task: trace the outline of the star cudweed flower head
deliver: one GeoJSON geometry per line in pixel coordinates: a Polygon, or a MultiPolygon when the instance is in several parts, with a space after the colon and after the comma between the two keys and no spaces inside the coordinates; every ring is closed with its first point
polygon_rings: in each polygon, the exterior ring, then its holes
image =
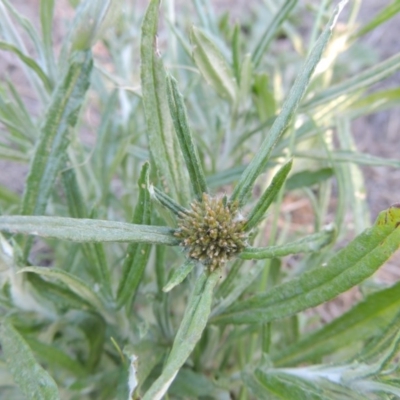
{"type": "Polygon", "coordinates": [[[209,271],[214,270],[242,251],[246,244],[246,234],[244,230],[245,220],[239,216],[237,202],[227,203],[226,198],[214,198],[203,192],[202,201],[193,201],[191,205],[191,210],[180,213],[178,223],[179,229],[175,232],[175,236],[181,240],[181,244],[187,251],[189,257],[200,262],[208,267],[209,271]]]}

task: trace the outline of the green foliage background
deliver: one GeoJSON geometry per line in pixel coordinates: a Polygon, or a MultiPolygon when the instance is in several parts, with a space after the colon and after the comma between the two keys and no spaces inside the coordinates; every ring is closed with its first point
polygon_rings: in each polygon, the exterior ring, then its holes
{"type": "Polygon", "coordinates": [[[356,26],[357,3],[319,1],[312,10],[295,1],[265,2],[250,22],[232,23],[228,15],[218,17],[207,0],[192,0],[190,19],[168,0],[161,8],[157,0],[151,0],[146,10],[129,2],[81,0],[57,56],[52,36],[55,0],[40,0],[40,31],[7,0],[0,0],[0,49],[15,55],[37,101],[37,113],[28,108],[17,83],[6,79],[0,82],[0,158],[30,165],[22,195],[0,185],[1,348],[0,361],[0,397],[16,399],[195,399],[392,399],[400,397],[398,355],[399,339],[399,284],[381,285],[369,277],[400,247],[400,205],[382,211],[372,226],[364,194],[365,188],[359,165],[382,165],[400,168],[399,160],[384,159],[356,152],[349,124],[356,118],[399,105],[399,88],[370,91],[373,86],[400,69],[399,53],[379,63],[354,67],[351,63],[359,39],[399,13],[400,3],[395,0],[364,26],[356,26]],[[222,198],[227,210],[238,204],[247,246],[234,259],[214,270],[187,256],[175,232],[194,200],[201,202],[205,193],[222,198]],[[364,298],[350,310],[322,327],[306,311],[359,284],[364,298]],[[306,198],[313,207],[313,232],[295,232],[281,207],[290,195],[306,198]],[[305,40],[298,20],[304,14],[314,22],[305,40]],[[93,48],[100,42],[108,55],[102,59],[93,48]],[[289,269],[280,257],[295,254],[289,269]],[[100,122],[92,124],[86,115],[92,112],[100,122]],[[334,212],[331,197],[337,196],[334,212]],[[354,224],[348,227],[349,214],[354,224]]]}

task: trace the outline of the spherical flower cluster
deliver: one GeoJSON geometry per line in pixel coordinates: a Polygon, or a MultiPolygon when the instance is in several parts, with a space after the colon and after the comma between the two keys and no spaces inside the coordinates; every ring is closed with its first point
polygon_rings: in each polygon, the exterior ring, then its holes
{"type": "Polygon", "coordinates": [[[179,229],[175,232],[175,236],[181,239],[181,245],[187,250],[189,257],[202,263],[208,267],[210,271],[225,263],[231,258],[241,252],[245,245],[246,235],[243,229],[245,222],[244,218],[239,218],[237,203],[227,204],[226,199],[220,198],[213,198],[204,193],[201,202],[195,200],[191,205],[191,210],[180,214],[180,218],[178,223],[179,229]]]}

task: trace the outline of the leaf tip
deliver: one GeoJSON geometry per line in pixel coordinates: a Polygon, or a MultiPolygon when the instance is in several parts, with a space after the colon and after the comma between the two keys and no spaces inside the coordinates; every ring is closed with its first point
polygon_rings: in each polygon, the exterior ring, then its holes
{"type": "Polygon", "coordinates": [[[348,0],[342,0],[338,5],[333,16],[332,21],[330,26],[330,30],[332,31],[337,22],[339,16],[344,8],[348,2],[348,0]]]}

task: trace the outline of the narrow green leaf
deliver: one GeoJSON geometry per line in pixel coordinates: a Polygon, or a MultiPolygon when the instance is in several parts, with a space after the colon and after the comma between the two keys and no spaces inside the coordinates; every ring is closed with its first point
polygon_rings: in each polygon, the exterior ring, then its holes
{"type": "Polygon", "coordinates": [[[336,102],[335,106],[337,107],[337,100],[342,96],[348,97],[352,93],[358,90],[365,90],[374,84],[389,76],[400,69],[400,54],[397,54],[368,69],[348,79],[341,83],[332,86],[318,93],[308,101],[302,105],[301,110],[303,112],[309,112],[316,107],[327,103],[334,100],[336,102]]]}
{"type": "MultiPolygon", "coordinates": [[[[266,398],[271,399],[271,393],[268,393],[267,391],[262,385],[255,377],[253,372],[250,372],[246,370],[241,373],[241,377],[244,384],[257,399],[261,399],[266,398]]],[[[272,398],[272,400],[276,400],[276,398],[272,398]]]]}
{"type": "Polygon", "coordinates": [[[252,229],[260,223],[263,218],[265,213],[275,198],[285,182],[286,178],[290,171],[292,166],[292,160],[283,165],[273,178],[271,183],[268,187],[264,192],[250,213],[244,226],[244,230],[248,231],[252,229]]]}
{"type": "MultiPolygon", "coordinates": [[[[256,74],[253,78],[254,82],[253,85],[253,99],[259,115],[259,119],[264,122],[249,131],[243,132],[239,137],[233,149],[236,152],[242,148],[243,144],[247,142],[254,135],[261,132],[265,129],[271,127],[276,119],[275,115],[276,111],[276,106],[273,92],[269,90],[268,83],[268,76],[265,74],[256,74]]],[[[279,146],[283,146],[284,141],[283,139],[279,146]]],[[[287,148],[286,143],[283,147],[287,148]]]]}
{"type": "Polygon", "coordinates": [[[382,111],[394,107],[399,106],[400,102],[400,88],[395,88],[393,89],[381,90],[367,95],[362,98],[357,100],[350,105],[343,113],[350,118],[353,119],[360,116],[370,114],[375,112],[382,111]]]}
{"type": "Polygon", "coordinates": [[[244,171],[246,167],[247,166],[236,166],[238,167],[233,167],[215,174],[207,177],[207,184],[211,187],[216,188],[214,187],[219,187],[228,184],[230,184],[236,180],[238,180],[244,171]]]}
{"type": "MultiPolygon", "coordinates": [[[[21,97],[21,93],[19,91],[15,86],[11,80],[7,80],[7,87],[11,95],[15,102],[13,107],[15,111],[14,110],[14,115],[19,116],[19,124],[24,131],[24,137],[31,143],[37,132],[37,128],[35,123],[32,118],[34,118],[27,109],[21,97]]],[[[8,104],[12,103],[10,101],[8,104]]],[[[4,103],[7,104],[7,101],[4,103]]]]}
{"type": "Polygon", "coordinates": [[[166,248],[163,246],[157,246],[156,248],[156,252],[155,267],[156,273],[157,287],[159,292],[161,292],[163,287],[164,287],[165,281],[165,254],[166,248]]]}
{"type": "Polygon", "coordinates": [[[244,380],[257,397],[262,393],[262,398],[274,400],[284,399],[297,400],[326,400],[323,389],[316,383],[304,380],[296,376],[287,374],[272,373],[268,371],[265,372],[260,369],[257,369],[253,376],[245,374],[243,376],[244,380]]]}
{"type": "Polygon", "coordinates": [[[118,5],[119,1],[117,0],[94,1],[88,0],[84,0],[80,2],[76,12],[75,17],[71,25],[69,33],[65,41],[64,46],[67,46],[69,51],[85,51],[91,48],[104,30],[105,30],[113,19],[114,7],[118,5]]]}
{"type": "MultiPolygon", "coordinates": [[[[69,130],[76,125],[79,111],[84,99],[85,94],[89,86],[89,82],[92,65],[92,58],[90,52],[74,54],[71,60],[66,74],[56,89],[54,95],[47,111],[45,119],[30,167],[25,187],[22,201],[21,214],[26,215],[36,215],[44,213],[52,191],[57,174],[64,165],[66,153],[69,142],[69,130]]],[[[24,250],[25,258],[29,253],[31,242],[28,241],[24,250]]]]}
{"type": "Polygon", "coordinates": [[[173,234],[175,231],[167,227],[157,226],[138,225],[114,221],[56,217],[38,216],[0,216],[0,231],[12,233],[20,233],[45,237],[49,237],[78,242],[130,242],[173,245],[179,244],[179,242],[173,234]]]}
{"type": "MultiPolygon", "coordinates": [[[[42,42],[36,30],[30,20],[21,15],[12,4],[9,0],[2,0],[0,3],[0,14],[3,18],[0,18],[0,36],[7,42],[13,45],[17,48],[24,54],[30,54],[26,47],[19,28],[21,28],[32,41],[38,54],[40,59],[43,59],[43,49],[42,42]]],[[[47,92],[43,90],[43,86],[36,73],[24,63],[22,63],[22,68],[31,85],[35,90],[40,100],[45,104],[48,102],[48,97],[47,92]]]]}
{"type": "MultiPolygon", "coordinates": [[[[143,276],[144,271],[150,254],[151,245],[145,244],[131,243],[128,247],[126,257],[123,264],[122,270],[122,274],[117,293],[117,308],[121,307],[126,304],[129,308],[129,303],[136,293],[143,276]]],[[[149,172],[150,166],[148,162],[143,165],[138,183],[139,191],[139,196],[132,222],[141,225],[149,225],[151,222],[151,204],[150,194],[148,190],[149,172]]]]}
{"type": "Polygon", "coordinates": [[[252,373],[246,371],[242,376],[245,382],[257,396],[262,393],[261,398],[279,400],[305,400],[303,399],[318,400],[338,399],[345,400],[364,400],[368,390],[361,394],[361,390],[357,390],[357,386],[351,382],[346,381],[347,376],[346,373],[350,372],[351,366],[323,366],[293,368],[289,369],[262,368],[258,368],[252,373]]]}
{"type": "MultiPolygon", "coordinates": [[[[112,160],[114,159],[116,150],[115,149],[115,137],[116,133],[113,127],[115,116],[115,110],[119,108],[118,101],[118,90],[114,90],[106,98],[102,99],[101,116],[101,121],[97,130],[96,144],[93,150],[93,171],[96,175],[97,180],[103,197],[107,198],[112,178],[115,176],[115,172],[112,167],[112,160]]],[[[149,159],[150,155],[146,154],[145,160],[149,159]]],[[[123,142],[122,138],[118,141],[123,142]]]]}
{"type": "Polygon", "coordinates": [[[36,361],[29,346],[17,331],[7,320],[3,320],[1,325],[0,332],[1,343],[7,366],[12,375],[16,383],[27,398],[34,400],[55,400],[60,398],[57,386],[53,379],[36,361]]]}
{"type": "Polygon", "coordinates": [[[79,188],[75,172],[74,170],[69,168],[61,173],[62,181],[64,185],[64,190],[68,205],[69,213],[73,218],[88,218],[88,213],[87,208],[85,204],[85,201],[79,188]]]}
{"type": "MultiPolygon", "coordinates": [[[[112,297],[111,280],[104,249],[101,243],[82,244],[83,253],[88,262],[88,268],[97,280],[99,281],[100,287],[111,301],[112,297]]],[[[67,169],[61,174],[70,213],[73,218],[87,218],[88,214],[82,194],[79,188],[74,169],[67,169]]]]}
{"type": "MultiPolygon", "coordinates": [[[[131,363],[129,373],[131,374],[135,373],[137,382],[136,394],[141,393],[141,387],[156,366],[160,364],[161,360],[165,357],[165,347],[161,346],[160,343],[146,339],[142,339],[140,342],[134,345],[128,345],[124,347],[123,352],[126,356],[128,356],[131,363]]],[[[126,397],[120,399],[126,400],[126,397]]]]}
{"type": "Polygon", "coordinates": [[[232,63],[234,74],[236,80],[240,85],[240,81],[241,59],[241,47],[240,28],[241,30],[240,24],[236,23],[234,27],[234,29],[232,37],[232,63]]]}
{"type": "MultiPolygon", "coordinates": [[[[308,42],[308,49],[312,48],[313,44],[314,44],[317,37],[318,33],[323,25],[325,17],[330,11],[331,3],[327,0],[322,0],[319,4],[319,6],[314,7],[319,10],[312,10],[314,11],[312,27],[309,37],[308,42]]],[[[351,15],[352,13],[350,10],[349,14],[351,15]]],[[[353,8],[354,10],[354,5],[353,8]]],[[[350,28],[350,23],[349,26],[350,28]]]]}
{"type": "Polygon", "coordinates": [[[162,290],[165,292],[168,292],[181,283],[189,274],[193,269],[196,263],[192,260],[188,259],[178,268],[174,271],[171,277],[163,288],[162,290]]]}
{"type": "Polygon", "coordinates": [[[53,35],[52,30],[54,10],[55,0],[40,0],[40,14],[41,26],[43,42],[43,49],[47,66],[47,73],[50,78],[54,79],[56,74],[56,69],[53,48],[53,35]]]}
{"type": "Polygon", "coordinates": [[[200,202],[203,193],[207,193],[208,191],[204,174],[199,158],[197,150],[189,126],[186,109],[183,98],[178,88],[176,80],[172,77],[168,77],[168,94],[169,108],[179,142],[186,164],[189,174],[191,184],[196,197],[200,202]]]}
{"type": "Polygon", "coordinates": [[[28,155],[24,154],[20,151],[14,150],[8,147],[4,147],[0,144],[0,155],[1,159],[12,161],[26,163],[29,159],[28,155]]]}
{"type": "Polygon", "coordinates": [[[384,8],[366,24],[359,29],[351,38],[351,39],[355,40],[373,30],[380,25],[390,19],[397,15],[400,11],[400,2],[397,0],[395,0],[384,8]]]}
{"type": "MultiPolygon", "coordinates": [[[[366,195],[365,179],[359,166],[352,163],[344,163],[340,165],[337,165],[336,169],[341,168],[342,170],[342,175],[346,178],[343,180],[344,186],[344,194],[347,198],[348,205],[346,208],[347,210],[351,209],[354,223],[354,230],[356,234],[360,233],[365,229],[371,225],[371,222],[369,210],[369,205],[367,204],[366,195]]],[[[336,126],[337,136],[340,148],[346,151],[356,151],[356,146],[351,131],[351,121],[347,118],[337,118],[336,126]]]]}
{"type": "Polygon", "coordinates": [[[291,365],[308,362],[315,360],[338,351],[349,346],[358,341],[366,341],[373,336],[380,337],[390,323],[397,314],[400,308],[400,282],[391,287],[372,294],[364,301],[356,305],[349,311],[333,321],[325,325],[316,332],[309,334],[299,341],[277,353],[273,354],[273,360],[275,365],[291,365]]]}
{"type": "Polygon", "coordinates": [[[231,291],[234,290],[236,282],[237,282],[239,274],[242,269],[244,261],[237,258],[232,264],[229,272],[226,277],[218,287],[215,294],[215,298],[219,300],[220,299],[228,296],[231,291]]]}
{"type": "Polygon", "coordinates": [[[176,137],[174,133],[168,105],[166,76],[162,60],[157,53],[156,40],[158,17],[158,0],[151,0],[142,24],[141,53],[141,72],[142,96],[147,126],[147,133],[152,155],[166,192],[174,199],[185,205],[189,202],[190,196],[189,189],[190,183],[183,165],[183,160],[176,137]]]}
{"type": "Polygon", "coordinates": [[[288,0],[283,2],[283,5],[272,19],[272,20],[263,33],[252,55],[252,60],[255,68],[258,67],[271,42],[276,35],[279,29],[283,22],[287,19],[289,14],[297,3],[297,0],[288,0]]]}
{"type": "Polygon", "coordinates": [[[301,158],[306,158],[318,160],[331,160],[337,162],[350,162],[358,164],[373,166],[388,166],[396,168],[400,168],[400,161],[397,159],[393,159],[374,156],[373,155],[346,150],[338,150],[332,151],[329,155],[325,155],[320,152],[309,151],[305,152],[295,152],[293,156],[301,158]]]}
{"type": "Polygon", "coordinates": [[[223,298],[219,301],[213,309],[211,314],[211,318],[212,317],[221,313],[237,301],[237,300],[248,287],[258,278],[261,273],[266,267],[266,262],[258,262],[254,265],[250,267],[252,268],[244,274],[237,276],[233,283],[229,285],[231,290],[228,293],[227,290],[223,288],[216,293],[219,294],[225,294],[223,298]]]}
{"type": "Polygon", "coordinates": [[[231,196],[231,201],[238,200],[240,205],[243,205],[247,194],[251,189],[255,181],[259,175],[264,169],[272,151],[276,144],[278,142],[293,116],[298,107],[299,103],[307,88],[314,70],[320,59],[334,27],[340,12],[343,8],[347,1],[341,1],[335,12],[307,58],[284,103],[281,112],[275,120],[266,138],[262,144],[260,149],[256,154],[242,175],[231,196]]]}
{"type": "MultiPolygon", "coordinates": [[[[369,395],[372,393],[383,393],[394,396],[394,398],[400,398],[400,387],[397,379],[388,380],[389,383],[378,382],[368,379],[364,379],[366,380],[361,380],[357,382],[358,389],[363,391],[365,395],[369,395]]],[[[362,400],[366,399],[364,397],[362,400]]]]}
{"type": "Polygon", "coordinates": [[[35,60],[30,57],[26,55],[15,46],[9,43],[0,40],[0,49],[2,50],[9,51],[17,55],[20,60],[24,63],[32,70],[35,72],[42,82],[46,90],[50,92],[52,88],[52,84],[46,74],[35,60]]]}
{"type": "Polygon", "coordinates": [[[193,27],[190,35],[193,48],[193,59],[204,78],[221,97],[228,100],[231,104],[235,104],[238,91],[237,83],[236,83],[233,72],[227,61],[216,45],[212,41],[200,28],[193,27]]]}
{"type": "Polygon", "coordinates": [[[194,5],[197,13],[202,25],[206,30],[215,34],[219,31],[217,25],[215,18],[216,13],[212,8],[209,0],[193,0],[194,5]]]}
{"type": "Polygon", "coordinates": [[[314,171],[305,170],[297,173],[288,178],[285,185],[285,189],[288,191],[299,189],[305,187],[310,187],[314,185],[318,184],[332,177],[334,173],[332,168],[326,167],[328,168],[322,168],[318,170],[314,171]]]}
{"type": "Polygon", "coordinates": [[[192,352],[196,344],[200,339],[203,331],[207,323],[210,312],[213,290],[220,277],[220,272],[218,269],[209,275],[203,274],[198,277],[193,291],[188,303],[184,316],[177,333],[170,353],[162,373],[160,377],[153,383],[143,397],[143,400],[148,400],[161,399],[167,391],[172,382],[180,369],[192,352]]]}
{"type": "Polygon", "coordinates": [[[243,259],[260,259],[282,257],[291,254],[314,252],[318,251],[331,242],[335,234],[335,230],[331,226],[327,226],[324,231],[313,234],[287,244],[274,246],[264,247],[266,248],[250,247],[246,248],[240,253],[239,257],[243,259]]]}
{"type": "MultiPolygon", "coordinates": [[[[72,291],[80,297],[86,302],[90,304],[103,315],[107,317],[107,313],[104,306],[102,301],[99,297],[84,281],[77,277],[65,271],[58,269],[54,268],[36,267],[25,267],[20,270],[19,273],[30,272],[35,273],[41,276],[45,277],[49,277],[60,281],[66,285],[72,291]]],[[[106,318],[109,320],[111,318],[106,318]]]]}
{"type": "MultiPolygon", "coordinates": [[[[400,332],[398,326],[400,319],[400,313],[398,308],[397,308],[395,317],[391,321],[387,320],[385,325],[382,326],[382,330],[379,334],[374,336],[372,340],[368,341],[367,345],[363,347],[356,357],[365,361],[366,362],[372,362],[378,359],[386,358],[385,353],[390,352],[393,356],[393,349],[396,353],[399,346],[400,336],[400,332]]],[[[396,296],[397,301],[398,296],[396,296]]]]}
{"type": "Polygon", "coordinates": [[[8,204],[17,204],[19,200],[19,196],[18,194],[2,185],[0,185],[0,201],[2,201],[8,204]]]}
{"type": "Polygon", "coordinates": [[[400,246],[400,204],[380,213],[373,227],[364,231],[328,262],[326,266],[321,267],[308,271],[286,283],[276,286],[267,293],[260,293],[238,303],[219,316],[213,319],[213,323],[233,323],[237,324],[266,322],[292,315],[298,312],[317,305],[330,299],[358,284],[375,272],[400,246]]]}
{"type": "Polygon", "coordinates": [[[168,19],[166,22],[168,23],[168,26],[171,31],[176,37],[182,48],[185,54],[190,58],[192,53],[190,43],[185,34],[173,23],[168,19]]]}
{"type": "Polygon", "coordinates": [[[73,359],[68,355],[55,346],[44,343],[32,338],[27,338],[26,341],[37,357],[39,359],[47,365],[57,370],[60,369],[67,371],[74,376],[81,377],[85,376],[87,372],[83,366],[77,361],[73,359]]]}
{"type": "Polygon", "coordinates": [[[102,357],[106,338],[106,334],[107,324],[103,317],[97,313],[87,312],[74,315],[71,319],[73,324],[77,324],[84,333],[89,344],[89,351],[85,362],[85,366],[90,372],[94,372],[102,357]]]}
{"type": "MultiPolygon", "coordinates": [[[[191,399],[212,398],[214,399],[219,397],[223,398],[212,380],[204,374],[199,372],[195,372],[191,369],[187,368],[182,368],[179,372],[170,389],[171,396],[176,396],[179,398],[191,399]]],[[[225,395],[227,399],[230,397],[227,390],[225,395]]]]}
{"type": "MultiPolygon", "coordinates": [[[[0,116],[0,122],[7,128],[9,133],[10,133],[10,140],[21,145],[21,147],[27,143],[22,143],[26,140],[25,139],[22,126],[17,126],[15,118],[13,118],[13,122],[10,118],[4,116],[5,112],[3,110],[3,116],[0,116]]],[[[2,143],[2,147],[6,150],[11,146],[8,145],[3,145],[2,143]]],[[[4,135],[4,139],[3,140],[8,136],[6,132],[4,135]]],[[[29,157],[25,155],[25,159],[29,160],[29,157]]]]}
{"type": "Polygon", "coordinates": [[[247,100],[249,95],[251,91],[253,80],[253,66],[250,54],[246,54],[244,58],[241,66],[241,70],[239,90],[238,99],[242,99],[243,101],[247,100]]]}
{"type": "Polygon", "coordinates": [[[242,144],[248,140],[251,136],[260,131],[271,126],[275,120],[277,112],[277,106],[274,92],[271,87],[270,78],[267,73],[261,73],[259,74],[253,74],[253,83],[252,90],[253,94],[252,99],[257,110],[259,118],[262,123],[257,127],[247,132],[243,133],[235,145],[235,150],[240,149],[242,144]]]}
{"type": "Polygon", "coordinates": [[[182,213],[187,213],[188,211],[187,209],[181,206],[177,203],[171,198],[163,192],[157,188],[151,185],[149,185],[149,190],[152,197],[154,199],[162,205],[167,208],[173,213],[177,216],[178,216],[182,213]]]}
{"type": "MultiPolygon", "coordinates": [[[[37,129],[23,102],[19,93],[11,81],[7,81],[7,92],[4,88],[0,97],[0,120],[7,128],[12,138],[10,141],[14,142],[22,151],[27,152],[32,148],[33,139],[37,136],[37,129]]],[[[29,159],[29,155],[25,155],[27,159],[29,159]]],[[[4,140],[6,137],[4,134],[4,140]]]]}
{"type": "Polygon", "coordinates": [[[92,305],[85,301],[79,296],[72,291],[63,284],[59,282],[51,282],[37,274],[29,273],[27,279],[29,282],[40,296],[55,304],[58,310],[63,311],[67,309],[85,310],[92,311],[94,310],[92,305]]]}

